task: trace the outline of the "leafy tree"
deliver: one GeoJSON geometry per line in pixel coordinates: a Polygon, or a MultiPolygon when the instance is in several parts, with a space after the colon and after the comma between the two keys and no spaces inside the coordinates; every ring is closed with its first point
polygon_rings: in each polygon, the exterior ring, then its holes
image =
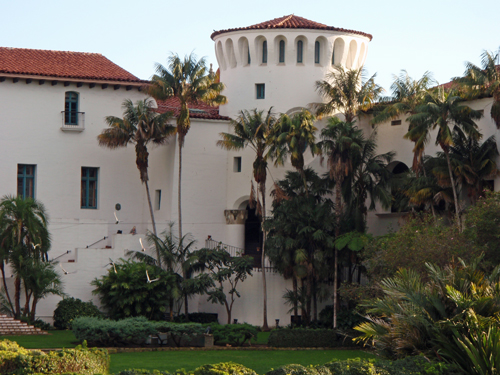
{"type": "Polygon", "coordinates": [[[452,135],[451,125],[462,130],[467,135],[477,139],[481,136],[474,121],[482,116],[481,112],[474,110],[468,107],[459,103],[463,100],[451,92],[445,92],[444,87],[439,87],[437,91],[432,92],[425,98],[425,103],[417,108],[417,113],[409,117],[411,126],[405,138],[410,139],[414,139],[422,137],[426,138],[431,131],[437,130],[436,145],[440,146],[444,153],[447,161],[448,171],[454,198],[456,222],[460,228],[460,219],[459,214],[460,208],[457,195],[450,157],[450,147],[454,145],[452,135]]]}
{"type": "Polygon", "coordinates": [[[464,85],[466,89],[466,94],[469,99],[474,99],[486,95],[491,95],[494,99],[490,114],[498,127],[500,127],[500,71],[499,67],[500,61],[500,49],[496,54],[488,51],[483,51],[481,58],[481,67],[469,62],[466,65],[466,70],[463,77],[454,80],[464,85]]]}
{"type": "Polygon", "coordinates": [[[209,249],[205,248],[198,250],[193,253],[198,259],[197,269],[207,272],[211,277],[213,281],[212,288],[207,291],[208,301],[220,304],[225,307],[227,315],[227,324],[231,324],[231,316],[232,310],[236,297],[241,297],[240,293],[236,289],[239,283],[244,281],[247,277],[252,275],[253,259],[247,256],[239,257],[233,257],[225,250],[219,247],[215,249],[209,249]],[[229,290],[225,291],[225,284],[229,284],[229,290]]]}
{"type": "MultiPolygon", "coordinates": [[[[0,202],[0,264],[7,303],[12,314],[18,319],[21,315],[21,307],[20,303],[21,291],[21,285],[23,278],[26,274],[24,266],[32,261],[42,261],[47,260],[47,252],[51,247],[50,235],[48,231],[48,217],[44,205],[40,202],[31,198],[24,199],[20,196],[16,197],[7,195],[2,198],[0,202]],[[15,276],[14,284],[15,288],[14,304],[12,301],[6,284],[5,265],[9,261],[15,276]]],[[[28,285],[32,284],[25,284],[25,294],[28,296],[30,292],[28,285]]],[[[26,316],[30,310],[26,310],[25,312],[26,316]]]]}
{"type": "Polygon", "coordinates": [[[100,301],[105,308],[112,319],[121,319],[131,317],[143,316],[151,320],[162,320],[166,309],[166,301],[173,297],[177,296],[178,291],[176,287],[176,276],[172,273],[144,263],[122,260],[110,268],[108,274],[100,278],[95,278],[91,283],[95,288],[92,293],[99,296],[100,301]],[[148,282],[148,277],[152,281],[148,282]]]}
{"type": "Polygon", "coordinates": [[[349,123],[353,122],[360,112],[370,109],[375,103],[383,89],[375,83],[376,74],[366,80],[366,71],[364,68],[354,69],[346,69],[342,66],[335,66],[331,72],[325,76],[326,80],[316,81],[316,89],[325,99],[325,103],[316,103],[312,106],[315,108],[317,116],[329,115],[335,111],[338,111],[344,115],[345,121],[349,123]]]}
{"type": "MultiPolygon", "coordinates": [[[[313,293],[317,284],[328,279],[330,275],[330,266],[333,253],[334,232],[336,220],[332,201],[327,198],[328,190],[327,181],[322,180],[312,169],[308,168],[304,170],[307,184],[307,190],[304,186],[300,172],[287,172],[285,179],[277,182],[277,186],[272,193],[275,199],[273,203],[272,216],[266,223],[266,228],[269,232],[268,247],[268,255],[274,266],[283,274],[302,279],[305,285],[306,295],[305,306],[303,320],[308,323],[313,315],[317,316],[317,311],[312,312],[310,304],[316,305],[313,293]]],[[[298,289],[294,283],[295,301],[299,301],[298,289]]]]}
{"type": "MultiPolygon", "coordinates": [[[[166,144],[168,139],[174,132],[175,128],[168,124],[171,113],[158,114],[153,106],[153,101],[149,99],[138,100],[135,104],[130,100],[125,100],[122,105],[124,111],[123,118],[112,116],[106,117],[106,122],[109,127],[103,130],[97,138],[100,146],[114,149],[127,146],[129,144],[134,144],[136,153],[136,164],[140,174],[140,178],[146,189],[153,230],[156,235],[156,229],[148,182],[149,178],[148,173],[148,159],[149,153],[147,147],[149,143],[156,145],[162,145],[166,144]]],[[[159,254],[156,255],[159,262],[159,254]]]]}
{"type": "MultiPolygon", "coordinates": [[[[272,107],[265,115],[263,111],[255,109],[251,111],[241,111],[236,120],[231,120],[233,133],[220,133],[222,139],[217,142],[218,147],[228,150],[240,150],[246,147],[251,148],[255,153],[255,159],[253,165],[253,171],[254,179],[258,186],[257,201],[257,211],[260,215],[262,224],[264,226],[266,215],[266,195],[267,161],[270,155],[271,146],[268,140],[276,125],[276,118],[271,114],[272,107]]],[[[268,330],[267,313],[267,292],[265,264],[266,248],[266,234],[264,230],[263,235],[261,259],[263,284],[263,329],[268,330]]]]}
{"type": "Polygon", "coordinates": [[[178,140],[179,164],[178,187],[178,214],[179,238],[183,238],[182,231],[182,213],[181,198],[182,186],[181,182],[182,170],[182,150],[185,138],[190,128],[190,119],[189,106],[198,102],[202,102],[211,105],[224,104],[226,101],[226,97],[220,94],[225,86],[219,81],[217,76],[211,70],[207,73],[206,63],[204,58],[197,60],[195,55],[191,54],[182,59],[176,54],[172,53],[168,59],[168,64],[166,67],[158,63],[156,65],[156,74],[152,77],[151,84],[148,89],[149,94],[154,98],[158,100],[164,100],[173,97],[178,98],[180,105],[180,111],[176,121],[176,129],[178,140]]]}

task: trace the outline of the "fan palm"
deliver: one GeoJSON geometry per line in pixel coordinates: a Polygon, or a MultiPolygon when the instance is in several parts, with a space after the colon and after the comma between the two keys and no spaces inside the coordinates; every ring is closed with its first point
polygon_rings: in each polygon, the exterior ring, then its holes
{"type": "Polygon", "coordinates": [[[380,86],[375,83],[376,74],[367,79],[365,77],[367,71],[363,68],[346,70],[343,66],[335,66],[331,72],[327,75],[325,80],[320,81],[316,81],[316,89],[325,99],[325,103],[317,103],[313,104],[317,116],[325,116],[337,111],[341,112],[345,117],[345,122],[353,122],[360,112],[367,110],[373,106],[383,90],[380,86]]]}
{"type": "Polygon", "coordinates": [[[466,92],[470,98],[476,98],[482,95],[491,95],[494,99],[491,110],[491,117],[500,129],[500,49],[496,54],[488,51],[483,51],[481,58],[481,67],[469,62],[466,65],[466,70],[463,78],[457,78],[456,81],[463,84],[466,88],[466,92]]]}
{"type": "MultiPolygon", "coordinates": [[[[160,114],[156,112],[151,99],[138,100],[135,104],[130,100],[125,100],[122,105],[124,111],[123,118],[112,116],[108,116],[105,120],[109,127],[103,130],[97,138],[100,146],[114,149],[127,146],[129,144],[134,144],[136,153],[136,165],[140,173],[140,180],[145,184],[152,223],[153,231],[156,235],[156,229],[148,182],[149,178],[148,173],[148,159],[149,153],[147,147],[149,143],[156,145],[163,145],[167,143],[168,139],[174,132],[175,128],[167,123],[172,115],[169,113],[160,114]]],[[[159,254],[158,261],[160,261],[159,254]]]]}
{"type": "MultiPolygon", "coordinates": [[[[333,179],[335,183],[336,198],[337,224],[335,231],[335,235],[338,239],[340,235],[341,220],[343,211],[342,204],[342,186],[344,179],[352,173],[353,167],[352,162],[355,154],[361,152],[364,140],[362,130],[357,128],[353,123],[341,122],[338,118],[334,117],[329,119],[329,123],[321,132],[322,141],[317,144],[326,156],[330,179],[333,179]]],[[[338,303],[337,295],[338,251],[335,247],[334,262],[334,287],[333,310],[333,327],[337,328],[337,317],[338,303]]]]}
{"type": "Polygon", "coordinates": [[[454,198],[456,222],[460,226],[459,206],[455,183],[452,171],[450,156],[450,147],[454,145],[453,141],[451,125],[462,130],[465,134],[479,140],[481,136],[474,121],[482,116],[480,111],[473,110],[469,107],[459,104],[463,100],[452,92],[446,92],[442,86],[435,91],[428,94],[423,104],[417,107],[416,114],[409,117],[408,119],[411,125],[410,129],[405,136],[406,139],[419,139],[426,138],[432,130],[437,130],[436,140],[435,143],[440,146],[445,155],[448,167],[448,171],[454,198]]]}
{"type": "Polygon", "coordinates": [[[180,111],[176,121],[176,129],[178,140],[179,163],[178,182],[178,220],[179,238],[183,238],[182,231],[181,179],[182,173],[182,149],[184,145],[185,138],[190,128],[191,123],[190,118],[189,106],[198,102],[202,102],[211,105],[226,104],[226,97],[220,94],[224,88],[224,85],[218,81],[218,77],[211,71],[207,73],[206,63],[204,58],[197,60],[195,54],[190,54],[182,59],[176,54],[171,54],[166,67],[158,63],[156,65],[156,74],[152,77],[151,84],[148,89],[149,94],[154,98],[158,100],[164,100],[173,97],[178,98],[180,105],[180,111]]]}
{"type": "MultiPolygon", "coordinates": [[[[217,142],[218,147],[228,150],[240,150],[246,147],[251,148],[255,153],[255,159],[253,163],[253,171],[254,179],[257,183],[261,198],[261,207],[256,211],[260,212],[262,226],[264,228],[266,212],[266,193],[267,161],[270,156],[271,145],[268,140],[276,125],[276,118],[272,115],[272,108],[266,113],[255,109],[251,111],[242,110],[236,119],[231,121],[234,133],[220,133],[222,139],[217,142]]],[[[267,313],[267,292],[265,270],[264,266],[265,256],[265,248],[266,234],[263,230],[263,239],[261,259],[262,268],[264,309],[263,316],[263,328],[268,330],[267,313]]],[[[257,193],[257,200],[259,203],[259,198],[257,193]]]]}

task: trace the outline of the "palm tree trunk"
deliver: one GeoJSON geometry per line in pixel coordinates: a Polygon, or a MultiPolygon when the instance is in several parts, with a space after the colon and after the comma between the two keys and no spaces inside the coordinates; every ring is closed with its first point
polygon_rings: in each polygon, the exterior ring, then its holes
{"type": "Polygon", "coordinates": [[[265,258],[265,254],[266,232],[264,226],[266,213],[265,196],[266,192],[265,181],[260,183],[261,187],[262,203],[262,227],[263,237],[261,259],[262,278],[263,286],[263,323],[262,330],[267,331],[269,330],[267,318],[267,288],[266,279],[265,258]]]}
{"type": "MultiPolygon", "coordinates": [[[[338,251],[336,247],[334,250],[334,282],[333,305],[333,329],[337,328],[337,321],[338,301],[338,297],[337,293],[338,287],[338,251]]],[[[336,193],[337,222],[337,225],[335,231],[335,236],[337,239],[340,235],[341,213],[341,178],[337,178],[336,193]]]]}
{"type": "Polygon", "coordinates": [[[16,275],[15,282],[15,317],[17,320],[20,316],[21,307],[20,306],[21,283],[21,281],[20,276],[16,275]]]}
{"type": "Polygon", "coordinates": [[[182,167],[182,154],[183,140],[182,142],[180,135],[178,140],[179,146],[179,162],[178,183],[178,219],[179,237],[179,241],[180,248],[179,250],[182,254],[182,227],[181,196],[181,189],[182,183],[181,185],[182,167]]]}
{"type": "Polygon", "coordinates": [[[294,296],[295,297],[294,302],[294,307],[293,305],[294,311],[295,319],[297,319],[298,313],[298,290],[297,279],[295,275],[294,275],[292,280],[294,296]]]}
{"type": "MultiPolygon", "coordinates": [[[[153,232],[156,237],[157,235],[156,224],[155,222],[154,213],[152,205],[149,187],[148,183],[148,179],[144,181],[145,184],[147,195],[150,214],[152,222],[153,232]]],[[[161,268],[161,259],[159,250],[158,247],[156,251],[157,253],[157,261],[160,268],[161,268]]]]}
{"type": "Polygon", "coordinates": [[[455,213],[457,223],[459,230],[459,232],[462,232],[462,229],[460,221],[459,210],[459,206],[458,201],[455,184],[451,167],[451,163],[449,157],[449,152],[447,149],[443,148],[443,150],[445,153],[447,161],[449,174],[450,179],[454,198],[455,208],[456,213],[455,213]]]}
{"type": "Polygon", "coordinates": [[[33,297],[33,300],[30,315],[30,322],[33,323],[35,319],[36,312],[36,308],[38,300],[36,297],[33,297]]]}

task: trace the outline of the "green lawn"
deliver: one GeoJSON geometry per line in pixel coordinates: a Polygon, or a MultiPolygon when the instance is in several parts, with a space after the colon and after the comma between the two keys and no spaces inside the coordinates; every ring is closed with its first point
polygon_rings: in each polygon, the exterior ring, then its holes
{"type": "Polygon", "coordinates": [[[156,369],[171,372],[182,368],[191,371],[204,364],[212,364],[230,361],[242,364],[254,370],[260,375],[272,369],[287,364],[317,365],[326,363],[334,359],[344,360],[350,358],[375,358],[372,354],[357,350],[270,350],[266,351],[252,350],[216,350],[214,351],[168,351],[123,353],[111,354],[110,372],[114,373],[131,368],[137,368],[151,370],[156,369]]]}
{"type": "Polygon", "coordinates": [[[75,342],[77,341],[72,331],[65,331],[55,330],[53,331],[49,331],[49,335],[30,335],[8,336],[0,336],[0,340],[5,339],[18,342],[17,343],[21,346],[28,349],[40,349],[63,348],[72,348],[76,346],[75,342]]]}

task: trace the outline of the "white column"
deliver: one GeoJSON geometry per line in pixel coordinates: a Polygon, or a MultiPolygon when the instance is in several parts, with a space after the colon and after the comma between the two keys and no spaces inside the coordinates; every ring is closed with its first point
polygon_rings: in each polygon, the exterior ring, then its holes
{"type": "Polygon", "coordinates": [[[232,246],[237,247],[243,249],[245,248],[245,222],[247,218],[248,214],[246,210],[225,210],[224,212],[226,220],[226,244],[232,246]]]}

